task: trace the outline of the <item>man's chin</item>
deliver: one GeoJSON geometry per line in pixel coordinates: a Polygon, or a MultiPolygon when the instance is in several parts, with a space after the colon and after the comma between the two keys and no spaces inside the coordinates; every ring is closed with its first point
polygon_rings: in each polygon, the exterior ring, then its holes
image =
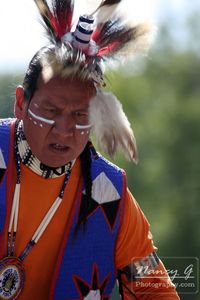
{"type": "Polygon", "coordinates": [[[34,154],[39,160],[39,161],[45,165],[53,168],[57,168],[61,167],[65,165],[71,161],[75,158],[70,152],[71,152],[69,147],[63,151],[64,150],[49,149],[48,147],[47,151],[41,155],[34,154]]]}
{"type": "Polygon", "coordinates": [[[59,168],[65,165],[66,165],[71,161],[73,160],[70,159],[66,159],[68,160],[54,160],[52,163],[52,160],[41,160],[42,163],[47,166],[51,168],[59,168]]]}

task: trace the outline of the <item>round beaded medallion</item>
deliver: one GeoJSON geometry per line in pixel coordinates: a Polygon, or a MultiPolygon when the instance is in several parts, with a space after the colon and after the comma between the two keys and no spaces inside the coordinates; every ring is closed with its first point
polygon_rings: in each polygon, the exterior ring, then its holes
{"type": "Polygon", "coordinates": [[[25,276],[24,267],[22,263],[18,258],[14,257],[7,257],[1,260],[0,261],[0,299],[13,299],[11,300],[17,299],[18,296],[23,288],[24,284],[24,278],[25,276]]]}

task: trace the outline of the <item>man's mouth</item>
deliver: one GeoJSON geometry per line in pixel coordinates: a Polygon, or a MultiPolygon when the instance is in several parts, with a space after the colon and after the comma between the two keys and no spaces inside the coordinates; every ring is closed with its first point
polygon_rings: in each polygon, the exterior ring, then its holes
{"type": "Polygon", "coordinates": [[[53,150],[60,152],[67,152],[69,149],[69,147],[65,145],[56,143],[52,144],[50,144],[50,148],[53,150]]]}

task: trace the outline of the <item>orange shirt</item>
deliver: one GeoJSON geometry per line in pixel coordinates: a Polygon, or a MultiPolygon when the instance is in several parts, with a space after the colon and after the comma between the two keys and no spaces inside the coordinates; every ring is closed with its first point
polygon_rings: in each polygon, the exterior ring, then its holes
{"type": "MultiPolygon", "coordinates": [[[[77,160],[73,169],[64,194],[63,200],[56,213],[46,230],[38,242],[33,248],[25,259],[24,263],[26,274],[25,286],[19,299],[22,300],[44,300],[49,298],[49,290],[54,270],[67,221],[70,213],[75,196],[80,174],[80,161],[77,160]]],[[[52,179],[45,179],[39,176],[23,165],[21,167],[21,189],[20,198],[19,219],[15,251],[17,256],[24,250],[24,248],[31,238],[45,215],[57,197],[63,182],[64,176],[59,177],[52,179]]]]}
{"type": "MultiPolygon", "coordinates": [[[[24,260],[26,275],[25,287],[18,300],[48,300],[51,282],[60,247],[67,222],[68,222],[70,213],[72,209],[78,183],[80,179],[81,168],[79,159],[77,159],[74,166],[69,180],[66,187],[63,200],[54,217],[39,241],[24,260]]],[[[58,195],[63,181],[64,176],[52,179],[45,179],[39,176],[23,165],[21,167],[21,189],[20,198],[19,219],[15,251],[17,256],[19,255],[33,235],[46,213],[58,195]]],[[[125,210],[116,245],[115,257],[115,261],[117,269],[122,268],[134,261],[146,256],[155,250],[149,230],[149,225],[144,215],[131,193],[127,190],[125,197],[125,210]]],[[[15,181],[13,177],[13,186],[10,191],[10,194],[13,195],[15,181]]],[[[130,283],[126,282],[126,277],[124,281],[130,288],[134,287],[130,283]]],[[[134,299],[126,293],[126,300],[134,299]]]]}

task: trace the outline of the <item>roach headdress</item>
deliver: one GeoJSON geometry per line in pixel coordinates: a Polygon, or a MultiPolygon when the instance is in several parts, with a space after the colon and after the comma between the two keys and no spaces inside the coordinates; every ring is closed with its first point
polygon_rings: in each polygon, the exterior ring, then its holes
{"type": "MultiPolygon", "coordinates": [[[[149,26],[145,24],[141,24],[133,25],[128,23],[117,10],[123,0],[103,0],[94,12],[88,15],[81,15],[75,27],[72,23],[74,15],[74,1],[70,0],[53,0],[49,3],[45,0],[34,0],[39,10],[47,36],[51,44],[45,54],[41,56],[42,75],[44,80],[47,81],[56,75],[64,77],[71,76],[79,77],[85,80],[92,80],[98,88],[104,85],[103,66],[113,60],[119,62],[138,53],[145,52],[148,48],[151,30],[149,26]],[[55,50],[51,51],[52,44],[55,50]]],[[[118,148],[121,147],[128,158],[135,161],[137,160],[136,147],[135,139],[129,123],[118,100],[111,94],[99,90],[95,98],[91,101],[90,112],[91,123],[99,144],[109,155],[114,156],[118,148]]]]}

